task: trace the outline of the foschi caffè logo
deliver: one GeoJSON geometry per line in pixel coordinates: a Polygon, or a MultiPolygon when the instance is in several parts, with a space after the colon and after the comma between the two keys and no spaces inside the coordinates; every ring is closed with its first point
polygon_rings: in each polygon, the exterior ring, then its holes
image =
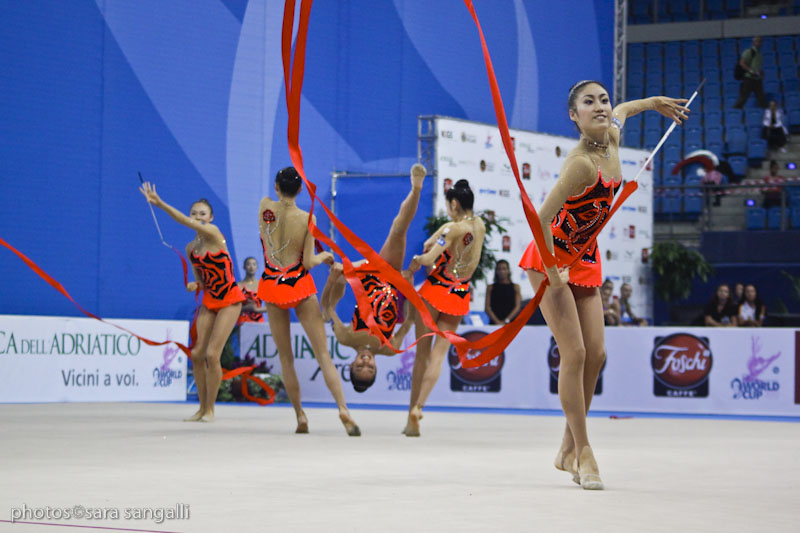
{"type": "Polygon", "coordinates": [[[140,353],[142,344],[139,339],[128,334],[123,334],[57,333],[45,338],[26,338],[14,333],[0,330],[0,355],[86,355],[135,356],[140,353]]]}

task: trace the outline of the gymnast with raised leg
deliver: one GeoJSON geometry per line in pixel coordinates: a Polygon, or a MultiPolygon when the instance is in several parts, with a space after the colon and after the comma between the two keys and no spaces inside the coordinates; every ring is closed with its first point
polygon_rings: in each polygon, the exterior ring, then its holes
{"type": "Polygon", "coordinates": [[[596,237],[600,226],[608,216],[614,195],[623,181],[618,152],[621,130],[626,118],[647,110],[654,110],[678,123],[687,118],[688,109],[683,105],[687,100],[659,96],[622,103],[612,110],[607,89],[599,82],[586,80],[573,85],[568,96],[569,116],[580,132],[580,142],[567,156],[556,183],[538,211],[548,249],[557,259],[557,265],[546,270],[535,245],[532,241],[519,264],[526,272],[535,291],[546,275],[550,284],[544,293],[540,308],[558,346],[561,359],[558,386],[560,400],[567,422],[561,446],[555,460],[555,468],[572,473],[574,481],[586,489],[602,490],[603,486],[587,433],[586,418],[599,374],[605,360],[603,307],[599,288],[603,282],[600,255],[596,242],[592,243],[578,262],[571,268],[567,268],[585,244],[596,237]]]}
{"type": "MultiPolygon", "coordinates": [[[[332,320],[334,334],[340,344],[354,348],[357,354],[350,366],[351,383],[357,392],[364,392],[374,384],[377,373],[375,355],[394,355],[413,323],[412,306],[407,305],[403,323],[396,333],[394,329],[399,317],[399,293],[395,287],[381,278],[378,272],[371,268],[367,259],[354,263],[360,280],[370,302],[372,315],[384,339],[373,336],[355,309],[351,325],[345,325],[336,313],[335,307],[344,294],[346,282],[342,274],[342,265],[337,263],[333,266],[324,289],[321,301],[325,318],[332,320]],[[385,345],[382,341],[389,341],[391,348],[385,345]]],[[[407,232],[417,210],[426,169],[422,165],[416,164],[411,168],[411,190],[401,205],[379,254],[388,263],[399,272],[402,268],[405,254],[407,232]]]]}
{"type": "Polygon", "coordinates": [[[339,416],[349,436],[360,436],[360,430],[350,415],[345,400],[340,378],[327,346],[327,337],[313,279],[308,270],[323,263],[333,265],[334,259],[330,252],[314,253],[315,240],[308,229],[309,213],[298,208],[295,203],[295,199],[301,188],[302,180],[294,167],[286,167],[276,174],[275,185],[278,201],[265,197],[261,200],[259,210],[259,223],[265,266],[258,289],[258,297],[265,302],[270,330],[278,351],[284,385],[295,411],[297,422],[296,433],[308,433],[308,421],[301,404],[301,392],[294,366],[294,357],[292,353],[289,309],[293,308],[308,337],[327,386],[334,398],[339,410],[339,416]]]}
{"type": "Polygon", "coordinates": [[[213,224],[213,210],[208,200],[202,199],[192,204],[188,217],[161,199],[156,192],[155,186],[145,181],[140,190],[149,203],[162,209],[177,222],[196,231],[196,237],[186,246],[186,254],[190,259],[196,281],[187,284],[186,288],[190,293],[202,288],[203,292],[202,304],[196,317],[197,337],[191,351],[191,355],[200,406],[197,412],[185,421],[211,422],[214,418],[214,408],[222,376],[220,360],[223,349],[238,319],[245,298],[234,277],[232,262],[226,246],[226,241],[218,227],[213,224]]]}
{"type": "MultiPolygon", "coordinates": [[[[471,277],[480,260],[485,233],[484,221],[473,213],[474,195],[467,180],[461,179],[446,192],[447,212],[452,221],[443,225],[425,242],[423,255],[414,255],[409,266],[410,272],[416,272],[422,266],[431,267],[428,277],[418,292],[424,300],[439,330],[444,331],[455,331],[463,316],[469,313],[471,277]]],[[[409,437],[419,436],[423,406],[439,378],[444,360],[451,343],[443,337],[437,337],[434,341],[430,336],[422,337],[430,332],[418,315],[416,321],[416,336],[418,340],[412,376],[412,382],[408,421],[403,433],[409,437]]]]}

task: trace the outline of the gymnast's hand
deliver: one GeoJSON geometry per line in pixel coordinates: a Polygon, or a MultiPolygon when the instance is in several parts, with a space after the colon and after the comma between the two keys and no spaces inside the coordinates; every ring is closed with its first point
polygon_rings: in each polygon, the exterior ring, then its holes
{"type": "Polygon", "coordinates": [[[412,274],[417,272],[421,267],[421,263],[418,255],[414,255],[411,261],[407,270],[412,274]]]}
{"type": "Polygon", "coordinates": [[[554,266],[546,269],[549,282],[551,287],[556,288],[565,287],[569,280],[569,267],[561,268],[554,266]]]}
{"type": "Polygon", "coordinates": [[[324,263],[330,265],[334,265],[335,261],[335,259],[332,253],[327,251],[325,251],[318,254],[321,263],[324,263]]]}
{"type": "Polygon", "coordinates": [[[683,120],[688,120],[689,108],[682,105],[681,104],[688,102],[688,99],[676,99],[663,96],[659,96],[657,97],[653,97],[654,105],[653,109],[668,118],[672,120],[677,124],[681,124],[683,120]]]}
{"type": "Polygon", "coordinates": [[[186,290],[189,292],[197,292],[195,291],[202,289],[201,284],[195,281],[191,282],[189,282],[186,286],[186,290]]]}
{"type": "Polygon", "coordinates": [[[139,189],[148,202],[156,206],[161,206],[163,202],[160,198],[156,192],[155,185],[145,181],[139,189]]]}

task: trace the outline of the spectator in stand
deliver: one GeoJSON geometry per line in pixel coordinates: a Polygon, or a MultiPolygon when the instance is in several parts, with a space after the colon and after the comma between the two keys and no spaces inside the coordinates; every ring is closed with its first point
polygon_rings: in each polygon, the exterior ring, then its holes
{"type": "Polygon", "coordinates": [[[766,308],[757,293],[756,287],[752,284],[748,284],[744,290],[744,299],[740,304],[738,308],[738,325],[742,327],[761,327],[766,313],[766,308]]]}
{"type": "Polygon", "coordinates": [[[631,308],[630,299],[632,292],[632,286],[628,283],[623,283],[620,290],[620,297],[618,302],[620,321],[621,325],[626,326],[647,326],[648,324],[647,320],[636,316],[631,308]]]}
{"type": "Polygon", "coordinates": [[[741,282],[737,282],[734,286],[732,301],[737,306],[742,303],[744,296],[744,284],[741,282]]]}
{"type": "Polygon", "coordinates": [[[485,311],[490,319],[490,324],[507,324],[513,320],[521,308],[521,295],[519,285],[512,282],[510,274],[510,269],[508,261],[501,259],[496,262],[495,271],[494,284],[488,285],[485,298],[485,311]]]}
{"type": "Polygon", "coordinates": [[[739,64],[744,70],[744,75],[741,81],[739,97],[734,105],[735,108],[742,108],[749,97],[751,93],[755,92],[756,97],[761,108],[767,107],[766,97],[764,92],[763,83],[763,57],[760,51],[762,39],[759,35],[753,38],[751,47],[744,51],[740,58],[739,64]]]}
{"type": "Polygon", "coordinates": [[[762,121],[762,136],[768,143],[770,150],[774,150],[779,149],[782,153],[786,153],[786,146],[789,132],[784,122],[784,113],[777,105],[776,100],[770,100],[769,107],[765,109],[762,121]]]}
{"type": "Polygon", "coordinates": [[[732,300],[729,286],[726,284],[720,284],[717,289],[714,295],[706,306],[704,312],[706,326],[721,327],[736,327],[738,310],[732,300]]]}
{"type": "Polygon", "coordinates": [[[619,303],[616,299],[612,297],[614,286],[614,282],[607,278],[603,283],[601,289],[601,298],[604,316],[604,322],[606,326],[616,326],[620,325],[620,314],[619,303]]]}
{"type": "Polygon", "coordinates": [[[770,174],[763,177],[764,183],[771,185],[766,187],[762,187],[763,199],[763,207],[766,209],[772,207],[781,207],[783,199],[782,186],[786,182],[786,178],[778,174],[778,165],[774,159],[770,164],[770,174]]]}

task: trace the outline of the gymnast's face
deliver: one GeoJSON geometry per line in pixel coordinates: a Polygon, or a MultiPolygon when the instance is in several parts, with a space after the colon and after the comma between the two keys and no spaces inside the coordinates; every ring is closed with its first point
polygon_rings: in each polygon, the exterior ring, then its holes
{"type": "Polygon", "coordinates": [[[213,216],[209,208],[205,203],[201,202],[197,202],[191,206],[190,214],[190,218],[197,221],[204,223],[209,223],[213,220],[213,216]]]}
{"type": "Polygon", "coordinates": [[[575,101],[575,107],[569,111],[570,119],[576,122],[581,132],[585,133],[590,132],[596,132],[599,130],[605,130],[609,127],[612,114],[612,109],[609,96],[605,89],[597,83],[590,83],[580,89],[579,93],[575,101]]]}
{"type": "Polygon", "coordinates": [[[377,371],[373,352],[367,348],[362,348],[357,354],[355,359],[351,364],[351,374],[355,376],[358,380],[365,381],[370,381],[375,375],[377,371]]]}
{"type": "Polygon", "coordinates": [[[258,270],[258,265],[257,261],[253,258],[248,258],[244,264],[245,270],[247,274],[252,276],[256,274],[258,270]]]}
{"type": "Polygon", "coordinates": [[[622,285],[620,289],[621,297],[626,300],[630,298],[632,294],[632,286],[626,283],[622,285]]]}

